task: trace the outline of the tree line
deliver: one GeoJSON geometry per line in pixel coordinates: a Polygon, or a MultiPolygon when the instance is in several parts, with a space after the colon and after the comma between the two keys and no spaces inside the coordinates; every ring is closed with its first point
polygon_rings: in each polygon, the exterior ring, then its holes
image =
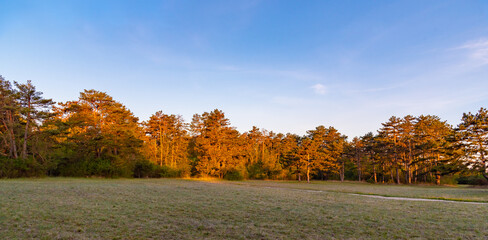
{"type": "Polygon", "coordinates": [[[181,116],[160,111],[153,114],[149,120],[141,122],[129,109],[106,93],[94,90],[83,90],[77,100],[58,103],[44,97],[29,80],[25,83],[11,82],[0,76],[0,177],[63,176],[146,177],[213,177],[229,179],[292,179],[307,181],[314,179],[356,180],[378,183],[430,183],[441,184],[443,179],[450,179],[454,176],[482,178],[488,179],[487,171],[488,137],[488,112],[484,107],[475,113],[464,113],[459,124],[454,127],[434,115],[390,117],[376,133],[369,132],[363,136],[350,139],[333,127],[319,126],[302,136],[290,133],[284,134],[253,127],[250,131],[241,133],[231,126],[223,111],[216,109],[212,111],[194,115],[190,122],[185,122],[181,116]]]}

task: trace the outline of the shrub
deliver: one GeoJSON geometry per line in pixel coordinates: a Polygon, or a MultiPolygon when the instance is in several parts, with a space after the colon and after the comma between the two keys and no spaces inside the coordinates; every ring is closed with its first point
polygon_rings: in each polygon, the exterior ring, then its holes
{"type": "Polygon", "coordinates": [[[441,177],[441,184],[457,185],[455,184],[459,183],[457,181],[458,176],[456,175],[446,175],[441,177]]]}
{"type": "Polygon", "coordinates": [[[240,171],[236,169],[231,169],[227,171],[226,171],[224,175],[224,179],[228,180],[235,181],[243,180],[244,178],[240,171]]]}
{"type": "Polygon", "coordinates": [[[182,173],[183,172],[179,169],[172,168],[164,165],[165,166],[156,166],[156,177],[169,178],[174,178],[181,177],[182,173]]]}
{"type": "Polygon", "coordinates": [[[184,172],[182,169],[178,169],[172,168],[166,165],[162,166],[157,165],[149,161],[145,160],[139,160],[141,161],[137,161],[134,165],[133,172],[133,177],[138,178],[175,178],[180,177],[182,176],[184,172]]]}
{"type": "Polygon", "coordinates": [[[134,166],[133,173],[133,177],[137,178],[141,178],[156,177],[156,171],[155,171],[157,166],[156,166],[152,163],[148,161],[143,161],[145,160],[141,161],[137,161],[134,166]]]}
{"type": "Polygon", "coordinates": [[[248,177],[251,179],[259,179],[261,180],[267,178],[266,168],[265,170],[264,167],[261,161],[259,161],[247,167],[248,174],[248,177]]]}
{"type": "Polygon", "coordinates": [[[268,164],[264,164],[261,160],[257,162],[252,164],[247,167],[247,177],[250,179],[257,179],[261,180],[266,179],[283,179],[284,175],[282,169],[268,164]]]}
{"type": "Polygon", "coordinates": [[[13,159],[2,157],[0,157],[0,177],[5,178],[33,177],[45,176],[45,167],[40,164],[33,158],[31,157],[24,159],[13,159]]]}
{"type": "Polygon", "coordinates": [[[488,182],[483,176],[479,175],[467,175],[463,176],[460,176],[457,180],[458,184],[462,184],[477,185],[488,185],[488,182]]]}
{"type": "Polygon", "coordinates": [[[370,178],[369,178],[365,181],[368,183],[375,183],[374,178],[372,177],[370,178]]]}

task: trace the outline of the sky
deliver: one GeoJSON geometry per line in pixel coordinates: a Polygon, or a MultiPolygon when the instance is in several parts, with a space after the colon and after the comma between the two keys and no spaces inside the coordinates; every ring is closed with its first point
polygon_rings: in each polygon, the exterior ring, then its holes
{"type": "Polygon", "coordinates": [[[221,0],[150,1],[72,0],[0,0],[0,74],[8,80],[22,82],[29,80],[47,97],[59,102],[75,100],[84,89],[104,91],[126,106],[143,122],[159,109],[168,114],[180,114],[188,123],[194,114],[222,109],[234,127],[243,133],[255,126],[276,132],[303,134],[319,125],[332,126],[350,138],[377,131],[391,116],[434,114],[456,126],[465,112],[475,112],[482,107],[488,107],[488,1],[465,0],[351,1],[221,0]]]}

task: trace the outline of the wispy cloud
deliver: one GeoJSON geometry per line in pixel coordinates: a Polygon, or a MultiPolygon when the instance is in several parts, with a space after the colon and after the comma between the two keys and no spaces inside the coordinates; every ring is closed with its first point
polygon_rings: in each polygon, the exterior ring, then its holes
{"type": "Polygon", "coordinates": [[[468,55],[470,59],[475,61],[478,66],[480,66],[488,64],[488,39],[481,39],[474,41],[470,41],[457,48],[458,49],[464,49],[469,50],[468,55]]]}
{"type": "Polygon", "coordinates": [[[318,94],[322,95],[326,94],[327,90],[326,86],[321,84],[316,84],[311,87],[317,95],[318,94]]]}

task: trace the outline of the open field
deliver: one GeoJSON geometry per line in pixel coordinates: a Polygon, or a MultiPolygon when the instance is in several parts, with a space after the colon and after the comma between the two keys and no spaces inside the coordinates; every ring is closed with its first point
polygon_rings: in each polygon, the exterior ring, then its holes
{"type": "Polygon", "coordinates": [[[0,180],[0,239],[34,238],[41,239],[190,239],[198,238],[217,239],[296,239],[393,238],[408,239],[415,238],[438,239],[482,239],[488,237],[488,204],[476,204],[464,202],[430,202],[378,199],[349,194],[358,193],[423,198],[440,198],[483,202],[488,200],[488,189],[457,187],[434,187],[373,185],[357,183],[315,182],[311,184],[289,182],[251,181],[235,182],[158,179],[89,179],[48,178],[40,179],[0,180]]]}
{"type": "Polygon", "coordinates": [[[332,192],[353,193],[384,196],[433,199],[439,199],[461,201],[488,202],[488,188],[473,187],[465,185],[461,185],[454,187],[427,185],[391,185],[373,184],[354,182],[339,182],[329,181],[325,182],[321,181],[314,181],[309,184],[306,184],[295,181],[284,182],[266,181],[247,181],[243,182],[236,182],[233,184],[238,184],[254,186],[299,189],[332,192]]]}

